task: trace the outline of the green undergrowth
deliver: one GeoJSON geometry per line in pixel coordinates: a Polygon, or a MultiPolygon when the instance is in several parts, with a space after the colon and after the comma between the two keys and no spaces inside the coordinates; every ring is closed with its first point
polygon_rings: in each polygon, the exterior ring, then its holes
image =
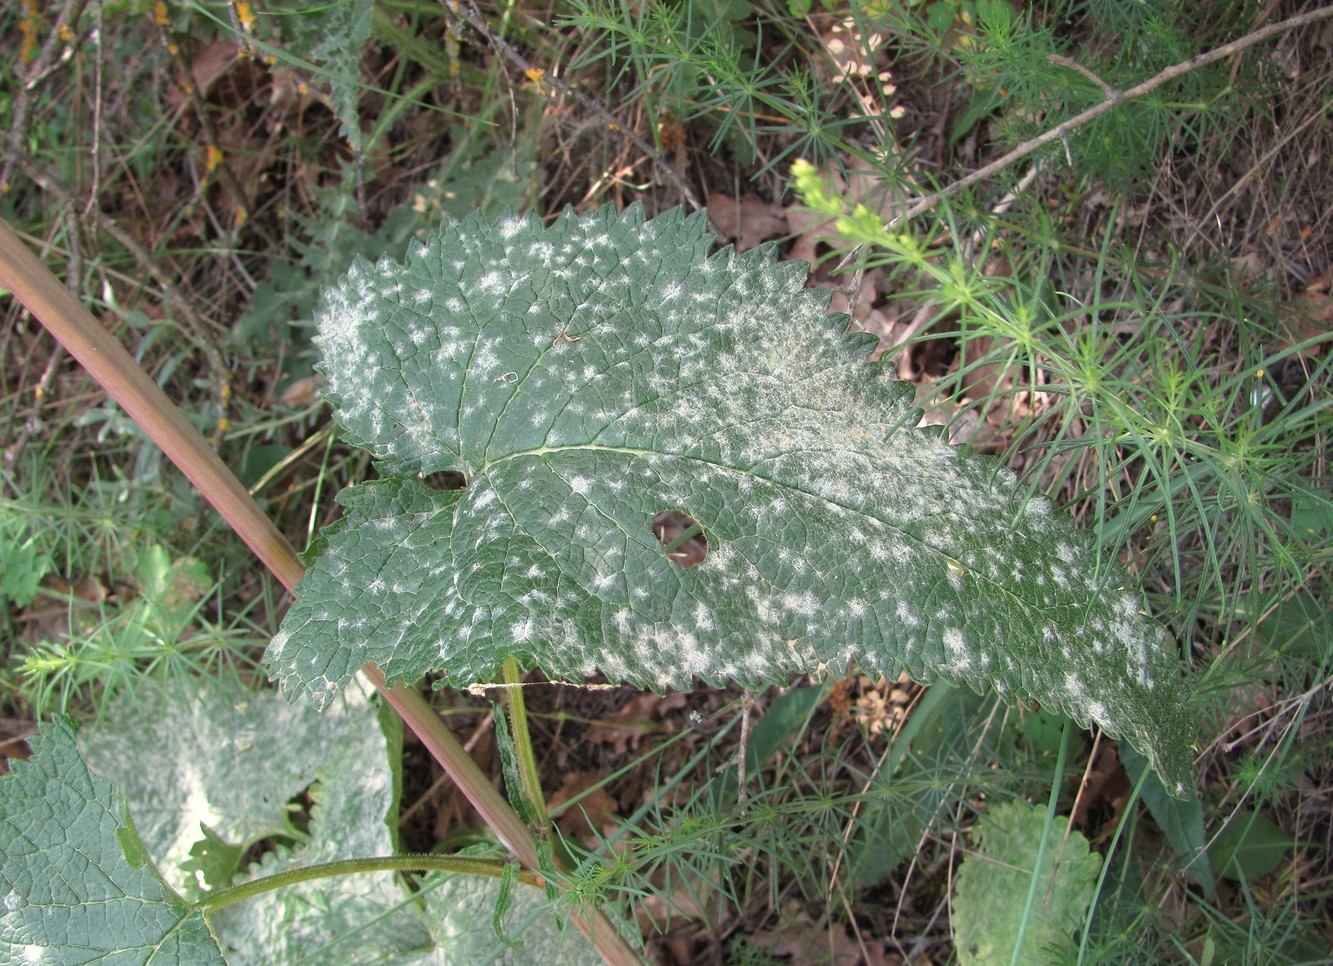
{"type": "MultiPolygon", "coordinates": [[[[1243,4],[918,2],[872,4],[600,3],[480,11],[532,73],[435,5],[358,1],[326,9],[255,3],[251,25],[233,4],[169,3],[160,19],[142,2],[89,7],[70,53],[26,96],[23,36],[45,44],[58,11],[17,5],[1,12],[0,116],[10,137],[21,95],[29,118],[0,209],[142,361],[299,545],[338,515],[332,496],[376,471],[345,444],[318,399],[314,334],[322,293],[358,256],[400,258],[445,217],[644,201],[652,214],[689,202],[664,168],[678,168],[696,193],[745,194],[841,220],[817,239],[817,281],[873,286],[886,356],[912,376],[930,420],[1015,469],[1026,493],[1047,495],[1090,531],[1172,636],[1197,724],[1195,796],[1172,801],[1133,752],[1041,708],[1013,709],[969,691],[863,679],[758,691],[754,706],[700,688],[682,711],[644,711],[637,740],[600,744],[588,721],[620,723],[621,707],[598,691],[556,690],[534,719],[551,748],[547,792],[580,768],[594,775],[564,812],[611,816],[559,837],[568,896],[593,898],[672,936],[691,929],[730,961],[775,962],[774,932],[840,944],[849,928],[896,953],[985,958],[952,943],[947,909],[998,841],[1059,850],[1070,816],[1101,862],[1072,941],[1078,962],[1315,962],[1327,946],[1327,827],[1330,537],[1333,529],[1327,462],[1333,361],[1325,302],[1328,235],[1315,176],[1297,160],[1317,150],[1328,98],[1310,26],[1186,74],[1080,128],[911,221],[887,227],[907,204],[1125,88],[1259,26],[1243,4]],[[211,43],[228,64],[189,99],[176,81],[207,64],[211,43]],[[606,115],[553,90],[552,75],[586,94],[606,115]],[[996,832],[986,822],[1002,809],[1033,809],[996,832]],[[623,141],[617,127],[638,134],[657,157],[623,141]],[[742,786],[734,757],[749,732],[742,786]]],[[[140,431],[51,350],[34,321],[7,307],[0,406],[0,556],[6,717],[34,721],[59,709],[98,723],[112,706],[204,677],[263,678],[258,661],[288,604],[140,431]]],[[[463,692],[438,693],[449,720],[480,728],[489,707],[463,692]]],[[[300,820],[258,847],[285,858],[310,845],[300,820]]],[[[1026,901],[1004,923],[1035,934],[1047,926],[1026,901]]],[[[405,830],[413,849],[439,845],[429,822],[405,830]]]]}

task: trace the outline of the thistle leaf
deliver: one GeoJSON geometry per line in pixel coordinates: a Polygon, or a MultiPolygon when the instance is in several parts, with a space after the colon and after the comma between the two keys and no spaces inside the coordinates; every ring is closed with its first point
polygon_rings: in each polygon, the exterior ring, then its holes
{"type": "Polygon", "coordinates": [[[1179,795],[1191,772],[1178,657],[1093,541],[994,460],[975,458],[919,424],[911,386],[867,358],[874,337],[847,334],[848,317],[827,313],[829,293],[805,290],[806,263],[778,263],[771,248],[712,254],[704,216],[670,212],[651,220],[633,208],[563,216],[547,228],[534,217],[450,222],[400,263],[358,261],[327,297],[319,334],[330,398],[346,439],[374,453],[385,479],[351,487],[338,497],[347,512],[316,546],[320,552],[266,657],[284,691],[326,703],[365,661],[375,661],[391,680],[411,680],[430,670],[457,687],[492,678],[507,655],[558,679],[580,681],[599,671],[612,681],[656,689],[736,681],[750,687],[798,673],[841,675],[853,660],[865,671],[942,678],[1053,708],[1133,742],[1179,795]],[[464,475],[462,491],[435,491],[417,479],[445,469],[464,475]]]}

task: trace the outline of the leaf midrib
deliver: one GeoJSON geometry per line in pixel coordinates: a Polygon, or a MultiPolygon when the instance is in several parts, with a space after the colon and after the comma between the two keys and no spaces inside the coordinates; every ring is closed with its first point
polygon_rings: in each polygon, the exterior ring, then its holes
{"type": "Polygon", "coordinates": [[[735,466],[699,455],[635,447],[600,444],[580,443],[557,446],[545,446],[510,453],[484,463],[475,478],[483,477],[492,467],[521,458],[538,457],[572,451],[589,451],[624,454],[642,458],[657,458],[676,459],[697,462],[727,473],[740,474],[745,473],[772,485],[783,488],[844,511],[872,519],[897,533],[905,540],[937,556],[945,567],[951,562],[962,568],[968,576],[1002,593],[1016,602],[1032,608],[1040,608],[1039,602],[1021,597],[1010,588],[997,582],[980,571],[965,565],[950,554],[925,542],[922,538],[907,531],[899,524],[871,515],[863,507],[849,506],[784,480],[778,480],[753,471],[742,470],[735,466]]]}

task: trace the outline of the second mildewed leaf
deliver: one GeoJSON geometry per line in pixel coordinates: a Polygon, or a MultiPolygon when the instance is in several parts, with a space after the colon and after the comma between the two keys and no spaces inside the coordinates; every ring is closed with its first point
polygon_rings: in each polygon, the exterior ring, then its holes
{"type": "Polygon", "coordinates": [[[353,487],[339,496],[347,515],[331,529],[267,658],[286,694],[304,691],[323,704],[368,660],[399,681],[437,670],[454,686],[490,679],[508,655],[555,678],[581,681],[598,670],[614,681],[655,689],[783,679],[792,672],[840,675],[852,660],[867,671],[949,679],[1051,707],[1133,741],[1179,794],[1189,777],[1189,741],[1175,651],[1092,541],[1042,499],[1028,500],[1012,474],[994,461],[971,457],[919,423],[911,386],[867,358],[873,337],[846,334],[847,316],[827,314],[828,294],[805,290],[806,264],[776,262],[772,249],[714,254],[703,216],[671,212],[651,220],[636,208],[563,216],[548,227],[531,216],[450,223],[401,263],[359,261],[327,297],[319,338],[331,401],[347,439],[373,452],[386,479],[353,487]],[[418,478],[443,469],[464,474],[466,490],[434,491],[418,478]]]}

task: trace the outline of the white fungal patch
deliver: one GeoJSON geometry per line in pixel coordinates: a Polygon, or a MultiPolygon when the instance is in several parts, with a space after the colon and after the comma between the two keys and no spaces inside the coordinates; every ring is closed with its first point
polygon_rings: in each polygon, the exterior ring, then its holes
{"type": "Polygon", "coordinates": [[[742,660],[742,664],[748,674],[755,676],[761,676],[771,667],[770,662],[766,656],[757,649],[746,654],[742,660]]]}
{"type": "Polygon", "coordinates": [[[806,592],[799,594],[785,594],[783,598],[783,606],[787,611],[807,617],[812,616],[819,611],[819,601],[812,593],[806,592]]]}
{"type": "Polygon", "coordinates": [[[1083,681],[1075,674],[1071,672],[1066,674],[1064,680],[1065,700],[1076,707],[1085,705],[1088,695],[1088,690],[1083,681]]]}

